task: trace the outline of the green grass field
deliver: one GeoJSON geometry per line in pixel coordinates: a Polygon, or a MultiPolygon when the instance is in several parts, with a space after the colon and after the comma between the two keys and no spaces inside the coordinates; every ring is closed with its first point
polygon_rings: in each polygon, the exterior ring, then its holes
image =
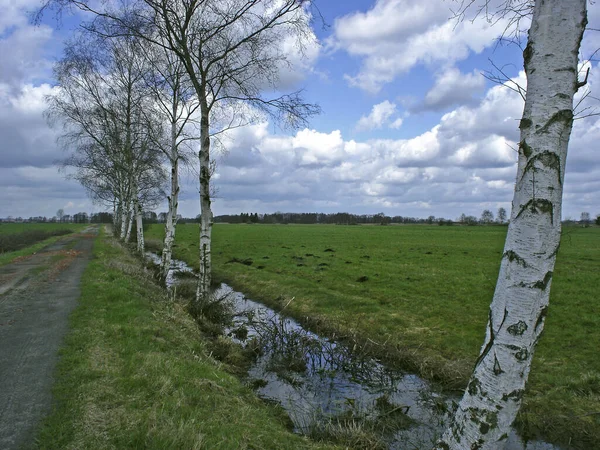
{"type": "MultiPolygon", "coordinates": [[[[213,258],[215,278],[226,282],[249,296],[278,307],[293,298],[286,311],[300,319],[308,318],[326,332],[354,336],[361,342],[374,341],[373,350],[431,379],[439,380],[451,387],[464,386],[483,341],[489,305],[494,290],[507,227],[373,226],[230,225],[218,224],[213,227],[213,258]]],[[[597,291],[600,286],[600,228],[565,228],[553,280],[550,306],[545,333],[537,349],[528,390],[519,419],[520,428],[556,441],[581,443],[600,442],[600,304],[597,291]]],[[[175,256],[197,267],[198,226],[190,224],[178,226],[175,256]]],[[[163,236],[163,226],[153,225],[146,236],[157,241],[163,236]]]]}
{"type": "Polygon", "coordinates": [[[60,239],[60,234],[64,235],[73,232],[80,231],[88,225],[86,224],[58,223],[0,223],[0,266],[9,263],[13,260],[18,257],[31,255],[46,246],[60,239]]]}
{"type": "Polygon", "coordinates": [[[83,276],[80,304],[70,317],[70,331],[61,352],[53,390],[55,405],[37,437],[36,448],[47,449],[324,449],[337,447],[312,442],[289,431],[281,412],[262,402],[234,376],[225,371],[223,365],[212,358],[196,324],[180,304],[168,301],[166,291],[155,284],[140,262],[112,240],[101,236],[95,243],[94,256],[83,276]]]}

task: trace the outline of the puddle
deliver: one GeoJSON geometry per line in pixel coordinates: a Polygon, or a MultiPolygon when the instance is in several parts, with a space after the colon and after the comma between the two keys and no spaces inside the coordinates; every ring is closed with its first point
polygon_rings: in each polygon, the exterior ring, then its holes
{"type": "MultiPolygon", "coordinates": [[[[235,311],[234,323],[226,330],[233,340],[245,346],[250,345],[260,353],[246,375],[248,384],[256,387],[256,392],[261,398],[278,403],[285,409],[294,425],[296,432],[308,434],[328,422],[365,423],[377,430],[386,446],[393,450],[431,448],[443,432],[451,417],[450,413],[460,398],[437,392],[430,383],[413,374],[389,369],[376,360],[366,355],[360,355],[345,345],[306,330],[297,322],[260,303],[249,299],[223,283],[215,293],[219,298],[227,295],[235,311]]],[[[506,443],[505,450],[561,450],[557,446],[541,441],[524,442],[513,430],[506,443]]],[[[193,272],[183,261],[174,260],[167,281],[168,287],[177,282],[176,272],[193,272]]],[[[154,262],[160,262],[160,257],[149,252],[148,257],[154,262]]]]}

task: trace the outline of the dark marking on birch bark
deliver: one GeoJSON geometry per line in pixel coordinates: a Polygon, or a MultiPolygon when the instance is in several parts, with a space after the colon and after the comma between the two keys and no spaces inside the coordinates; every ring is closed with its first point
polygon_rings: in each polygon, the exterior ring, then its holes
{"type": "Polygon", "coordinates": [[[523,334],[527,329],[528,328],[525,322],[520,320],[520,321],[512,325],[507,328],[508,333],[509,333],[514,336],[519,336],[523,334]]]}
{"type": "MultiPolygon", "coordinates": [[[[496,412],[480,408],[469,408],[468,411],[470,418],[472,422],[479,426],[479,429],[482,434],[487,434],[490,430],[495,428],[498,423],[498,413],[496,412]]],[[[479,448],[483,444],[483,440],[481,438],[470,448],[479,448]]]]}
{"type": "Polygon", "coordinates": [[[507,317],[508,317],[508,311],[505,307],[503,318],[498,328],[498,332],[501,329],[505,322],[507,317]]]}
{"type": "Polygon", "coordinates": [[[519,127],[521,130],[531,127],[532,123],[532,120],[528,118],[522,118],[520,122],[519,127]]]}
{"type": "Polygon", "coordinates": [[[551,253],[550,254],[547,259],[550,259],[556,257],[558,253],[560,246],[560,240],[556,247],[554,251],[551,253]]]}
{"type": "Polygon", "coordinates": [[[458,423],[454,420],[451,426],[451,432],[453,436],[457,443],[460,443],[462,439],[462,434],[464,431],[464,425],[463,425],[459,427],[458,423]]]}
{"type": "Polygon", "coordinates": [[[537,332],[538,327],[542,324],[547,314],[548,310],[548,306],[544,306],[541,310],[536,321],[536,323],[533,330],[537,332]]]}
{"type": "Polygon", "coordinates": [[[524,394],[524,390],[522,389],[518,389],[502,396],[502,400],[505,401],[509,400],[520,401],[522,398],[524,394]]]}
{"type": "Polygon", "coordinates": [[[523,362],[521,361],[525,361],[528,357],[529,355],[529,351],[525,348],[520,348],[515,355],[514,355],[517,360],[523,362]]]}
{"type": "Polygon", "coordinates": [[[561,165],[559,156],[555,152],[545,151],[537,154],[530,159],[528,161],[524,169],[523,174],[521,179],[531,170],[535,170],[535,163],[539,162],[545,166],[556,171],[558,180],[560,185],[562,185],[561,174],[561,165]]]}
{"type": "Polygon", "coordinates": [[[481,384],[480,380],[474,377],[473,377],[469,383],[467,390],[469,394],[474,396],[481,392],[483,393],[481,389],[481,384]]]}
{"type": "Polygon", "coordinates": [[[486,357],[490,350],[493,344],[495,335],[494,333],[492,319],[492,312],[490,309],[489,314],[488,323],[489,327],[489,331],[490,337],[484,348],[476,361],[475,366],[475,368],[478,367],[482,360],[486,357]]]}
{"type": "Polygon", "coordinates": [[[482,422],[479,427],[480,431],[482,434],[486,434],[488,433],[490,429],[490,425],[488,423],[484,422],[482,422]]]}
{"type": "Polygon", "coordinates": [[[564,68],[560,68],[554,69],[554,72],[567,72],[576,73],[576,71],[574,67],[562,67],[564,68]]]}
{"type": "Polygon", "coordinates": [[[525,139],[524,139],[519,143],[519,147],[522,151],[525,158],[529,159],[529,158],[533,152],[532,148],[527,144],[525,139]]]}
{"type": "Polygon", "coordinates": [[[553,124],[562,122],[565,126],[570,127],[572,123],[573,119],[573,112],[569,109],[564,109],[566,110],[561,110],[552,115],[543,127],[536,131],[538,133],[546,133],[553,124]]]}
{"type": "Polygon", "coordinates": [[[493,371],[496,376],[500,375],[500,374],[504,373],[504,372],[500,365],[496,355],[494,355],[494,362],[493,371]]]}
{"type": "Polygon", "coordinates": [[[524,268],[528,267],[526,261],[515,252],[511,250],[509,250],[504,253],[503,257],[507,257],[510,262],[514,262],[515,261],[519,264],[523,266],[524,268]]]}
{"type": "Polygon", "coordinates": [[[554,208],[552,202],[546,199],[530,199],[526,204],[522,206],[519,212],[514,219],[518,219],[526,210],[530,210],[533,213],[549,213],[550,215],[551,224],[553,224],[553,216],[554,208]]]}
{"type": "Polygon", "coordinates": [[[551,280],[553,275],[553,271],[548,271],[545,276],[543,280],[540,280],[533,284],[533,287],[536,288],[543,290],[547,290],[546,289],[551,280]]]}
{"type": "Polygon", "coordinates": [[[488,426],[487,430],[485,431],[481,430],[484,434],[488,432],[490,430],[488,429],[493,429],[497,427],[498,421],[498,413],[496,412],[488,411],[486,414],[485,421],[488,426]]]}
{"type": "Polygon", "coordinates": [[[534,52],[533,47],[533,41],[529,41],[524,51],[523,50],[524,67],[526,71],[529,65],[529,64],[534,52]]]}

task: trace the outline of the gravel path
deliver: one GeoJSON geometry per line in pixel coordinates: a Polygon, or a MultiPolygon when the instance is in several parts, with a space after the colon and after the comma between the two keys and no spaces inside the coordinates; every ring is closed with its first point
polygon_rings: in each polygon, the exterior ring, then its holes
{"type": "Polygon", "coordinates": [[[34,444],[35,433],[40,421],[50,410],[52,398],[51,391],[58,350],[68,329],[68,316],[77,304],[80,294],[79,285],[82,274],[91,256],[92,247],[97,228],[91,227],[82,232],[62,239],[31,256],[0,267],[0,449],[5,450],[27,448],[34,444]]]}

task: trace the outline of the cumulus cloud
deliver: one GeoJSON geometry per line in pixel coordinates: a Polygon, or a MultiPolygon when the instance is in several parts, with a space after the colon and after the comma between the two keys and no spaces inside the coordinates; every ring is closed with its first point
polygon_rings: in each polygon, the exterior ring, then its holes
{"type": "Polygon", "coordinates": [[[47,167],[51,165],[63,155],[56,145],[56,132],[48,127],[42,113],[45,109],[44,96],[51,93],[57,89],[45,84],[34,86],[29,84],[24,86],[14,95],[11,90],[0,90],[0,135],[4,137],[0,142],[0,167],[18,167],[22,166],[47,167]]]}
{"type": "Polygon", "coordinates": [[[0,53],[2,56],[2,61],[0,65],[0,82],[12,87],[19,86],[24,80],[29,81],[42,78],[50,72],[51,68],[51,63],[42,57],[45,51],[44,46],[49,42],[53,35],[52,29],[46,26],[35,27],[33,26],[24,26],[26,27],[16,29],[7,36],[0,39],[0,53]]]}
{"type": "MultiPolygon", "coordinates": [[[[395,215],[456,217],[461,213],[479,215],[484,208],[510,207],[516,172],[518,125],[524,103],[519,95],[500,85],[483,92],[483,80],[476,72],[460,73],[454,63],[484,50],[504,28],[502,21],[492,27],[483,20],[458,24],[448,21],[450,13],[434,0],[377,0],[369,11],[349,14],[334,21],[332,37],[324,44],[328,50],[348,54],[361,64],[357,69],[347,68],[346,81],[368,92],[376,92],[417,65],[425,65],[433,75],[430,90],[414,109],[445,112],[424,129],[410,135],[396,104],[386,100],[375,105],[357,121],[356,130],[371,131],[402,127],[403,139],[383,139],[371,134],[369,139],[350,140],[339,129],[302,129],[291,135],[277,134],[266,120],[219,135],[228,151],[219,157],[214,179],[217,190],[214,213],[292,211],[346,211],[369,213],[382,211],[395,215]]],[[[45,125],[43,97],[54,89],[39,79],[49,68],[43,49],[56,32],[45,28],[30,29],[20,7],[36,0],[0,1],[0,45],[0,155],[0,216],[52,215],[64,206],[69,214],[93,208],[79,184],[65,179],[51,163],[63,155],[55,144],[55,133],[45,125]]],[[[581,211],[599,212],[600,164],[596,149],[600,136],[600,120],[594,115],[574,122],[566,171],[564,215],[578,218],[581,211]]],[[[281,69],[281,87],[295,86],[309,73],[314,72],[322,50],[315,38],[305,49],[304,60],[289,40],[281,43],[294,62],[294,69],[281,69]]],[[[194,216],[199,212],[197,176],[184,176],[180,205],[183,216],[194,216]]],[[[577,95],[600,86],[600,69],[594,64],[587,87],[577,95]]],[[[582,55],[595,49],[593,33],[586,33],[582,55]]],[[[524,87],[526,78],[521,72],[513,79],[524,87]]],[[[600,17],[591,10],[591,24],[600,17]]],[[[583,102],[582,109],[595,104],[583,102]]]]}
{"type": "MultiPolygon", "coordinates": [[[[231,212],[248,209],[250,204],[258,211],[292,210],[297,211],[315,210],[334,211],[342,209],[360,212],[384,211],[389,214],[424,216],[431,215],[455,218],[461,213],[479,215],[483,209],[510,208],[516,173],[518,126],[524,102],[518,94],[503,86],[497,85],[488,90],[478,104],[458,107],[444,115],[431,129],[409,139],[392,139],[346,140],[340,131],[325,133],[304,128],[293,136],[270,135],[266,124],[257,125],[233,141],[230,155],[235,159],[230,163],[227,155],[217,170],[224,175],[220,180],[220,197],[215,204],[218,211],[231,212]],[[237,153],[252,153],[253,164],[240,170],[237,153]]],[[[595,154],[594,140],[600,139],[600,121],[596,116],[575,122],[571,141],[565,188],[565,215],[578,216],[580,210],[596,211],[600,169],[600,162],[595,154]]],[[[522,72],[513,80],[523,85],[526,81],[522,72]]]]}
{"type": "Polygon", "coordinates": [[[428,110],[437,111],[458,105],[474,105],[477,101],[476,95],[481,93],[485,87],[485,78],[476,70],[470,73],[465,74],[456,68],[452,67],[435,75],[434,85],[427,93],[421,105],[418,105],[415,109],[419,111],[424,111],[428,110]]]}
{"type": "Polygon", "coordinates": [[[378,92],[384,84],[389,83],[418,64],[425,64],[429,66],[447,65],[465,59],[472,53],[479,53],[492,44],[497,37],[501,35],[506,26],[506,21],[502,19],[492,23],[482,20],[456,22],[449,20],[450,10],[440,6],[437,0],[378,0],[368,12],[355,12],[337,19],[334,24],[334,35],[326,42],[330,50],[341,50],[362,59],[362,66],[357,74],[346,74],[345,78],[349,84],[373,93],[378,92]]]}
{"type": "Polygon", "coordinates": [[[278,77],[279,79],[277,85],[279,89],[284,90],[294,89],[305,79],[308,74],[315,73],[315,65],[320,55],[321,49],[321,45],[315,35],[312,33],[304,39],[303,46],[299,46],[294,37],[287,37],[281,44],[281,52],[286,55],[287,63],[280,65],[278,77]]]}
{"type": "Polygon", "coordinates": [[[366,116],[362,116],[356,124],[356,131],[366,131],[383,128],[387,123],[392,128],[399,128],[402,124],[402,119],[399,118],[390,123],[392,116],[397,113],[396,104],[392,103],[387,100],[373,106],[370,113],[366,116]]]}

